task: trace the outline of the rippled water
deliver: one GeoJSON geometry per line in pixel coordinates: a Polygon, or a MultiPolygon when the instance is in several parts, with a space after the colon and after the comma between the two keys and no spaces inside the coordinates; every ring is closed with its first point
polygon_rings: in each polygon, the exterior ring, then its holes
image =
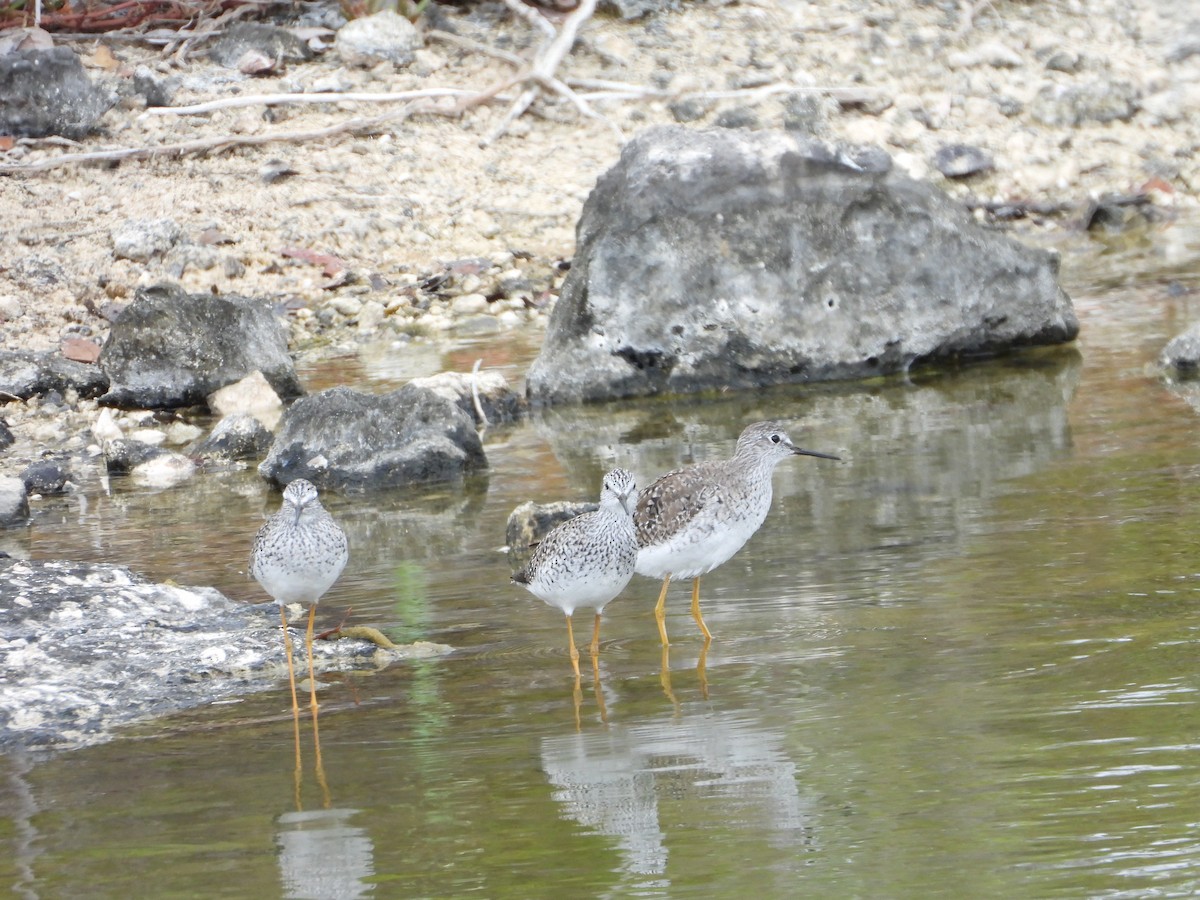
{"type": "MultiPolygon", "coordinates": [[[[327,500],[352,537],[351,567],[320,607],[319,620],[377,625],[398,640],[431,639],[461,648],[453,656],[329,679],[322,701],[323,780],[317,775],[308,720],[303,723],[305,766],[297,804],[286,687],[141,726],[108,745],[51,756],[0,759],[0,882],[18,896],[560,897],[565,896],[1110,897],[1191,896],[1200,891],[1200,571],[1195,530],[1200,468],[1194,394],[1162,384],[1150,366],[1163,342],[1195,319],[1195,235],[1159,235],[1150,250],[1068,258],[1066,271],[1084,328],[1078,346],[889,381],[555,411],[486,436],[491,472],[463,485],[327,500]],[[703,580],[704,614],[717,639],[704,657],[682,583],[668,601],[671,656],[663,660],[651,613],[658,585],[638,577],[606,614],[598,682],[585,662],[582,692],[573,694],[562,616],[509,584],[503,524],[521,500],[594,499],[603,471],[620,463],[647,480],[675,464],[728,452],[742,424],[766,416],[789,419],[804,446],[845,456],[843,464],[800,458],[779,466],[772,516],[741,554],[703,580]]],[[[265,599],[243,573],[249,538],[277,501],[252,474],[206,476],[172,492],[92,491],[50,509],[12,546],[36,557],[121,562],[156,578],[214,585],[249,602],[265,599]]],[[[428,364],[384,347],[306,375],[311,387],[347,378],[386,388],[428,364]]],[[[457,369],[479,357],[519,378],[530,349],[477,345],[453,349],[457,369]]]]}

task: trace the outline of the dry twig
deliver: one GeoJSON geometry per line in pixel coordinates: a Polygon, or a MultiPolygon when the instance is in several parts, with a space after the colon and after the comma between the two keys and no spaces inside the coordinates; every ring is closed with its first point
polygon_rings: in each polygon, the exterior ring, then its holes
{"type": "Polygon", "coordinates": [[[25,164],[0,165],[0,175],[42,171],[71,163],[113,161],[181,156],[196,153],[218,152],[240,146],[255,146],[281,142],[309,142],[343,134],[370,134],[384,126],[404,119],[418,113],[456,115],[456,110],[418,101],[410,104],[403,109],[372,117],[355,118],[326,128],[289,132],[278,132],[262,135],[224,135],[153,147],[137,147],[69,154],[25,164]]]}

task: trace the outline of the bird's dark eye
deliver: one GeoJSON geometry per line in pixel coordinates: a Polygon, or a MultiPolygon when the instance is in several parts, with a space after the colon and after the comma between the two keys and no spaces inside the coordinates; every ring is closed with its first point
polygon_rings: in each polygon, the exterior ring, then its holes
{"type": "Polygon", "coordinates": [[[779,434],[775,433],[770,436],[771,442],[776,444],[780,443],[782,439],[779,434]]]}

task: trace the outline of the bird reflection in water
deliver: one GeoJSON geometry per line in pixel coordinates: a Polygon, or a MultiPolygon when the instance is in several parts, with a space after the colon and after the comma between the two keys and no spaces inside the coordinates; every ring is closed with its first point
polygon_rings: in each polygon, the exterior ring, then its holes
{"type": "MultiPolygon", "coordinates": [[[[670,664],[670,645],[663,645],[661,652],[660,683],[666,696],[675,708],[677,714],[680,708],[680,704],[673,688],[670,664]]],[[[711,638],[705,640],[699,653],[696,666],[696,671],[702,699],[709,700],[708,682],[706,673],[707,655],[712,642],[711,638]]]]}
{"type": "Polygon", "coordinates": [[[658,716],[632,725],[615,722],[605,729],[544,737],[540,746],[541,764],[563,818],[615,841],[622,883],[611,894],[631,895],[669,890],[668,861],[670,844],[664,830],[663,816],[669,822],[680,815],[680,809],[701,810],[706,821],[753,821],[766,830],[773,845],[807,847],[813,843],[811,823],[815,801],[800,794],[797,766],[785,750],[784,735],[740,716],[714,714],[706,705],[702,714],[658,716]]]}

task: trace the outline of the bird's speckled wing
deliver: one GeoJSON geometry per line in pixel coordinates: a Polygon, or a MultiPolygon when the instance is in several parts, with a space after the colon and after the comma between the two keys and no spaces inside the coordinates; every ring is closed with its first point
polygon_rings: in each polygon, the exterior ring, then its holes
{"type": "Polygon", "coordinates": [[[640,494],[635,515],[635,522],[639,549],[660,544],[681,531],[710,504],[719,501],[718,491],[714,487],[713,477],[719,469],[720,463],[701,463],[694,466],[670,472],[659,478],[640,494]]]}

